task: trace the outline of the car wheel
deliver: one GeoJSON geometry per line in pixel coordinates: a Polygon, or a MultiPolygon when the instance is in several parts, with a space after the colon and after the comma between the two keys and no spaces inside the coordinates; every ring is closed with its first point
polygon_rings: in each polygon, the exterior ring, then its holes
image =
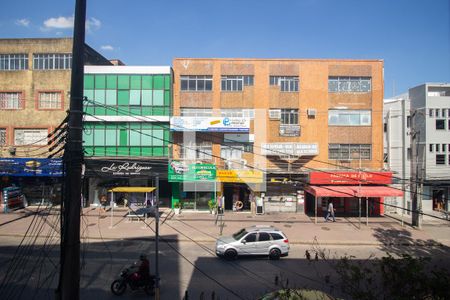
{"type": "Polygon", "coordinates": [[[269,258],[272,260],[277,260],[279,259],[281,255],[281,251],[279,249],[275,248],[273,249],[271,249],[269,253],[269,258]]]}
{"type": "Polygon", "coordinates": [[[225,259],[229,260],[233,260],[237,258],[237,254],[236,250],[232,249],[229,249],[225,251],[224,255],[225,259]]]}

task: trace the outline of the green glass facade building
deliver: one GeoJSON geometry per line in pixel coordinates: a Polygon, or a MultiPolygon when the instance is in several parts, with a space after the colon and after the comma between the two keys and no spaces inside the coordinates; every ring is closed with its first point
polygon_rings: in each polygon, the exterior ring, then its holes
{"type": "Polygon", "coordinates": [[[91,205],[97,203],[98,198],[102,196],[109,185],[128,185],[149,186],[154,184],[154,172],[161,170],[167,177],[167,165],[170,146],[170,127],[169,122],[172,106],[172,71],[170,67],[124,66],[86,66],[84,80],[84,110],[83,141],[86,167],[89,183],[87,187],[91,205]]]}

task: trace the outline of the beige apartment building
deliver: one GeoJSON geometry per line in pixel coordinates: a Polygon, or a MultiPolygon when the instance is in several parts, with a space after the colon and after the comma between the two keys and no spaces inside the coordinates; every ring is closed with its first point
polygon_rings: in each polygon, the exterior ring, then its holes
{"type": "Polygon", "coordinates": [[[331,199],[340,212],[353,215],[357,209],[355,197],[375,198],[379,200],[370,201],[372,214],[383,213],[379,199],[393,192],[389,190],[382,195],[372,195],[369,189],[377,184],[390,184],[391,173],[383,173],[383,60],[309,59],[217,59],[177,58],[173,60],[174,82],[173,116],[171,122],[173,145],[169,181],[173,182],[173,202],[179,201],[189,208],[202,209],[209,200],[217,200],[227,210],[250,210],[258,206],[257,212],[272,211],[312,212],[323,209],[331,199]],[[339,186],[361,186],[368,186],[352,194],[339,190],[339,186]],[[331,192],[326,192],[323,185],[332,185],[331,192]],[[210,177],[204,175],[206,170],[213,170],[210,177]],[[190,174],[179,177],[182,172],[190,174]]]}
{"type": "MultiPolygon", "coordinates": [[[[61,176],[61,159],[57,159],[62,153],[55,153],[63,144],[55,145],[58,139],[48,145],[48,141],[52,139],[54,132],[66,117],[69,106],[72,56],[72,38],[30,38],[28,39],[0,39],[0,175],[2,176],[1,187],[4,188],[12,185],[21,187],[29,202],[44,198],[49,186],[61,176]],[[52,159],[48,158],[52,153],[56,154],[52,159]],[[49,149],[53,144],[58,147],[49,149]]],[[[85,64],[111,64],[108,60],[86,45],[85,50],[85,64]]]]}

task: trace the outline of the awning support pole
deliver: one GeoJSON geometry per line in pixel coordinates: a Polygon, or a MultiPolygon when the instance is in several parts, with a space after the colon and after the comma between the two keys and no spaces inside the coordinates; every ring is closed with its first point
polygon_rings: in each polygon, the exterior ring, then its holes
{"type": "Polygon", "coordinates": [[[369,212],[368,205],[368,197],[366,197],[366,226],[368,226],[368,210],[369,212]]]}
{"type": "Polygon", "coordinates": [[[359,229],[361,229],[361,197],[358,197],[359,201],[358,200],[359,208],[358,206],[359,210],[359,229]]]}
{"type": "Polygon", "coordinates": [[[315,196],[315,224],[317,224],[317,197],[315,194],[314,198],[315,196]]]}
{"type": "Polygon", "coordinates": [[[113,228],[113,218],[114,202],[114,194],[115,193],[111,192],[111,199],[110,203],[111,209],[111,219],[110,217],[111,221],[110,228],[113,228]]]}

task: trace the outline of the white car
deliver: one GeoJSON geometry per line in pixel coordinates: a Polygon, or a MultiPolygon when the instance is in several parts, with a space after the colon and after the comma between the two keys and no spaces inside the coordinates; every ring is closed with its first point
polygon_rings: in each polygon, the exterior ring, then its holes
{"type": "Polygon", "coordinates": [[[234,259],[241,255],[250,255],[267,256],[271,259],[279,259],[280,257],[287,256],[289,252],[289,240],[283,232],[273,226],[261,225],[255,225],[240,230],[231,236],[218,238],[216,242],[216,255],[220,257],[224,257],[229,260],[234,259]]]}

